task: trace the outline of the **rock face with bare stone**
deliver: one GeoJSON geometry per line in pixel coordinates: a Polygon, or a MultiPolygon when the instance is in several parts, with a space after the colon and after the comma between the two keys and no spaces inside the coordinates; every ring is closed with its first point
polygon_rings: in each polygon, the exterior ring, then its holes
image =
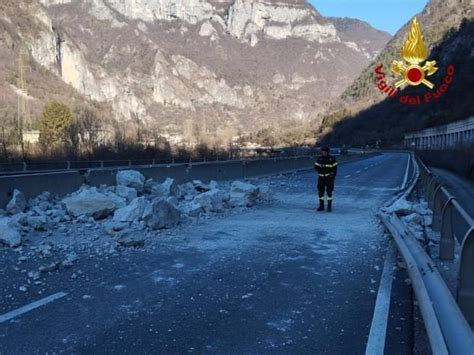
{"type": "MultiPolygon", "coordinates": [[[[18,46],[21,38],[28,50],[28,60],[45,69],[44,77],[33,76],[28,84],[35,111],[45,104],[45,95],[36,95],[47,83],[63,101],[76,94],[82,104],[92,100],[107,104],[103,113],[114,119],[105,130],[124,124],[132,131],[138,124],[129,118],[136,114],[140,119],[140,124],[151,130],[158,128],[165,134],[187,137],[184,121],[206,124],[212,136],[222,130],[222,117],[229,117],[225,126],[236,130],[244,127],[246,133],[273,125],[295,121],[309,123],[329,106],[372,60],[390,38],[389,34],[377,31],[369,26],[361,26],[360,35],[343,37],[331,20],[322,16],[307,1],[295,0],[272,1],[254,0],[209,1],[205,0],[91,0],[85,1],[59,0],[33,1],[3,1],[0,19],[0,49],[3,55],[0,67],[0,77],[11,77],[16,70],[14,65],[5,65],[14,62],[16,55],[11,49],[18,46]],[[108,38],[116,39],[109,46],[99,42],[108,38]],[[273,84],[272,78],[277,74],[284,79],[273,84]],[[146,56],[136,54],[146,48],[146,56]],[[376,42],[374,47],[366,42],[376,42]]],[[[9,107],[15,108],[15,87],[5,87],[9,107]]],[[[351,33],[352,25],[344,26],[344,33],[351,33]]]]}

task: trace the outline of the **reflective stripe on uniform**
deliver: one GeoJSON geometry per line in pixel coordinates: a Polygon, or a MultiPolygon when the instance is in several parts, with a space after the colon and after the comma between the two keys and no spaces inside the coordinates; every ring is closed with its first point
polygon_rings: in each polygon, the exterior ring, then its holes
{"type": "Polygon", "coordinates": [[[332,176],[333,174],[334,173],[330,173],[326,174],[319,174],[319,176],[324,177],[328,176],[332,176]]]}
{"type": "Polygon", "coordinates": [[[320,164],[316,162],[315,165],[321,167],[325,167],[330,168],[334,167],[338,165],[338,163],[336,162],[332,164],[320,164]]]}
{"type": "Polygon", "coordinates": [[[328,195],[327,200],[333,200],[333,199],[332,195],[330,198],[328,195]]]}

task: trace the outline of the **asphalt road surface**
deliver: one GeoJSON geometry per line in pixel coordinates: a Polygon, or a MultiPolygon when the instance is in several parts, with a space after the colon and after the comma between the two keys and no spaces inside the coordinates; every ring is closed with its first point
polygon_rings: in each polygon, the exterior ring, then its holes
{"type": "MultiPolygon", "coordinates": [[[[263,353],[300,354],[364,354],[366,347],[388,243],[388,239],[374,214],[378,208],[406,183],[408,154],[388,153],[340,165],[335,187],[333,212],[317,212],[316,177],[314,171],[271,177],[276,200],[231,216],[203,219],[200,224],[181,228],[177,235],[164,238],[157,249],[126,250],[115,256],[82,255],[73,269],[55,273],[50,277],[41,295],[7,287],[22,268],[14,261],[1,263],[0,316],[51,295],[57,296],[37,308],[0,323],[0,354],[49,354],[56,353],[79,354],[175,354],[188,353],[211,354],[259,354],[263,353]]],[[[403,272],[399,270],[394,281],[386,353],[411,353],[411,296],[403,272]]]]}

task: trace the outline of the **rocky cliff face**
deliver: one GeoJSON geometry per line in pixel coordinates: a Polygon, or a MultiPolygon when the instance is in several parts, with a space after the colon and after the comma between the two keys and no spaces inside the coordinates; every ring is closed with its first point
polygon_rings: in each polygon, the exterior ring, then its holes
{"type": "MultiPolygon", "coordinates": [[[[378,52],[388,38],[386,34],[367,29],[374,40],[365,41],[348,36],[346,31],[338,31],[337,24],[320,16],[315,9],[302,0],[280,2],[272,1],[137,0],[133,1],[113,0],[43,0],[19,1],[5,0],[1,5],[0,30],[9,41],[0,42],[0,49],[15,57],[17,46],[24,45],[34,61],[47,70],[43,75],[54,74],[57,79],[48,78],[59,92],[66,90],[63,83],[70,85],[85,100],[94,100],[112,106],[111,114],[118,120],[127,120],[134,116],[151,128],[162,132],[183,131],[190,122],[199,122],[204,131],[212,132],[224,127],[247,130],[251,127],[262,127],[290,120],[307,121],[326,109],[330,102],[342,92],[378,52]]],[[[14,86],[14,67],[10,66],[6,71],[6,82],[14,86]]],[[[36,89],[32,88],[30,96],[35,101],[34,93],[36,89]]],[[[38,86],[32,82],[28,86],[38,86]]]]}

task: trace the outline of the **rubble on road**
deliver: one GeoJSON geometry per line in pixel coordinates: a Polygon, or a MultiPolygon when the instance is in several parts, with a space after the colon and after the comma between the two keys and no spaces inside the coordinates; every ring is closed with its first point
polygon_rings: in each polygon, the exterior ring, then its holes
{"type": "Polygon", "coordinates": [[[258,198],[259,190],[257,186],[239,181],[234,181],[232,184],[230,194],[230,204],[232,207],[239,206],[246,207],[250,207],[256,204],[258,198]]]}
{"type": "MultiPolygon", "coordinates": [[[[53,249],[48,243],[40,242],[39,236],[45,238],[58,239],[66,246],[72,246],[78,251],[93,247],[99,243],[102,249],[115,252],[115,245],[130,246],[143,246],[146,235],[156,235],[160,230],[173,228],[178,224],[221,213],[236,207],[236,211],[253,206],[259,202],[270,198],[270,188],[265,185],[260,186],[242,181],[225,182],[221,183],[212,180],[208,184],[199,180],[178,184],[170,177],[161,182],[147,179],[140,172],[132,170],[117,171],[115,186],[102,185],[98,187],[84,185],[78,190],[61,199],[53,196],[46,191],[28,201],[20,190],[15,190],[6,210],[0,213],[0,244],[13,248],[20,246],[25,240],[30,244],[34,254],[39,254],[43,257],[50,257],[53,249]]],[[[41,271],[72,266],[78,256],[69,250],[67,255],[54,262],[58,265],[54,267],[43,266],[41,271]]]]}

